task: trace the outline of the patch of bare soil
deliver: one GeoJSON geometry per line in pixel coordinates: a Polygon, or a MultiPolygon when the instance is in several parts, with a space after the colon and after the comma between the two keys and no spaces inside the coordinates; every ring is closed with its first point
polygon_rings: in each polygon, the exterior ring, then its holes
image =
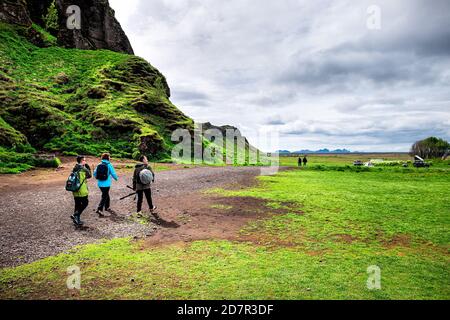
{"type": "Polygon", "coordinates": [[[350,244],[361,239],[358,239],[358,238],[348,234],[336,234],[332,236],[332,239],[338,242],[342,242],[350,244]]]}
{"type": "Polygon", "coordinates": [[[383,245],[387,248],[389,249],[397,247],[409,247],[411,243],[411,238],[409,235],[405,234],[398,234],[388,240],[383,241],[383,245]]]}
{"type": "Polygon", "coordinates": [[[188,242],[199,240],[219,239],[234,240],[251,241],[251,238],[240,234],[239,231],[249,222],[258,219],[267,218],[273,214],[287,212],[286,209],[274,209],[268,208],[266,200],[250,197],[220,197],[208,195],[196,194],[186,198],[166,199],[174,203],[183,203],[182,207],[168,203],[162,206],[166,208],[158,213],[159,217],[152,217],[151,221],[164,227],[158,229],[152,236],[145,239],[143,247],[181,242],[188,242]],[[175,233],[172,229],[176,229],[175,233]]]}

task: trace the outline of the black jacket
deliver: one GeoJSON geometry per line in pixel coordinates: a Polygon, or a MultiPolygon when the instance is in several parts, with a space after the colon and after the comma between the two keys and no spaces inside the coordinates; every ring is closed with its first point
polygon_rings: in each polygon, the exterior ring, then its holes
{"type": "Polygon", "coordinates": [[[81,166],[83,165],[77,163],[74,167],[73,170],[74,173],[83,170],[86,174],[86,179],[90,179],[92,176],[91,169],[87,163],[85,166],[81,166]]]}

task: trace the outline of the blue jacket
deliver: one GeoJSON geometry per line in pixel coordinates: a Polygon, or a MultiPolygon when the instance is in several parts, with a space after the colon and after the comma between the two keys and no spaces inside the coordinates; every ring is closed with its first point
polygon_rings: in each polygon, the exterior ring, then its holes
{"type": "MultiPolygon", "coordinates": [[[[98,180],[98,187],[110,187],[111,185],[111,177],[113,177],[117,182],[118,178],[118,177],[113,166],[112,165],[108,160],[102,160],[102,163],[104,163],[108,165],[109,173],[107,180],[102,181],[98,180]]],[[[97,178],[97,167],[94,172],[94,177],[97,178]]]]}

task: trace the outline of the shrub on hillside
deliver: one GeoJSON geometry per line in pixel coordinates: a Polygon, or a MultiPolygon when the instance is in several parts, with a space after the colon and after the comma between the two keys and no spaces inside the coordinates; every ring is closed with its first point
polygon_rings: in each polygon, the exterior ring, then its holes
{"type": "Polygon", "coordinates": [[[29,153],[26,152],[24,153],[17,152],[11,149],[0,148],[0,174],[13,174],[18,173],[29,170],[34,167],[53,168],[58,168],[61,164],[60,158],[55,157],[51,157],[47,158],[29,153]]]}

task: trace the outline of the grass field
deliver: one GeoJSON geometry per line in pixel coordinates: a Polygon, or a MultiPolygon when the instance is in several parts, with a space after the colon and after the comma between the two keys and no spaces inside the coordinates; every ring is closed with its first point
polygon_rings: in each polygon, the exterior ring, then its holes
{"type": "MultiPolygon", "coordinates": [[[[350,165],[356,160],[360,160],[366,162],[372,159],[397,160],[407,161],[412,159],[408,154],[404,153],[397,153],[375,154],[368,154],[364,153],[362,154],[316,154],[306,155],[308,161],[307,165],[325,165],[329,164],[334,165],[350,165]]],[[[297,166],[298,157],[290,156],[280,156],[280,166],[297,166]]]]}
{"type": "MultiPolygon", "coordinates": [[[[398,168],[376,168],[362,172],[354,170],[335,170],[336,166],[343,166],[356,159],[347,155],[338,157],[310,156],[310,165],[324,165],[323,169],[297,169],[281,172],[275,176],[260,177],[258,186],[237,191],[213,190],[224,196],[250,196],[269,200],[267,210],[275,212],[276,208],[285,207],[289,213],[277,214],[248,224],[240,231],[249,241],[208,240],[162,246],[149,249],[143,247],[141,242],[120,239],[80,247],[69,253],[47,258],[34,263],[0,271],[0,298],[127,299],[378,299],[450,299],[449,251],[450,235],[450,204],[448,192],[450,188],[450,168],[446,162],[428,169],[398,168]],[[68,290],[66,286],[67,266],[78,265],[82,272],[81,291],[68,290]],[[371,290],[367,288],[369,266],[375,266],[381,270],[381,290],[371,290]]],[[[296,159],[281,159],[285,166],[296,159]]]]}

